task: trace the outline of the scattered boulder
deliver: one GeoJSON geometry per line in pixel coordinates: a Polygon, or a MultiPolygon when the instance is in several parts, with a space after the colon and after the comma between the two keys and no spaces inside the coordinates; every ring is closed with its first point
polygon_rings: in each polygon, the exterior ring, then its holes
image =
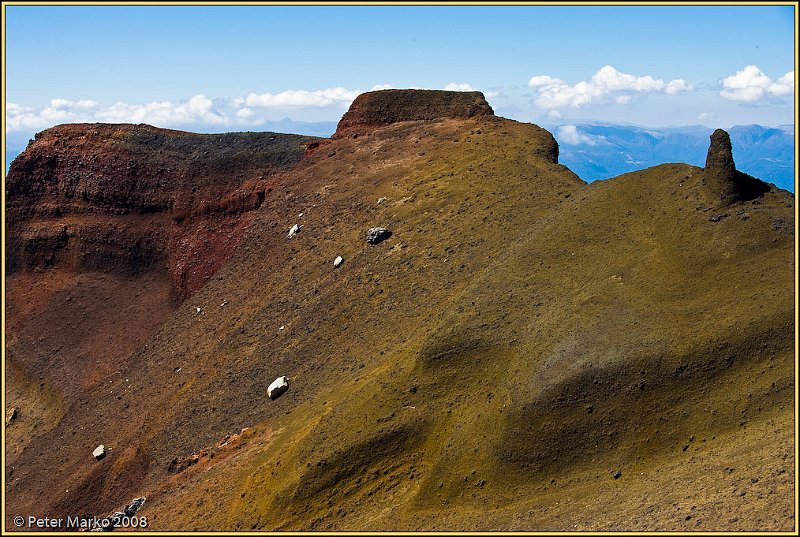
{"type": "Polygon", "coordinates": [[[288,390],[288,380],[286,376],[281,376],[276,379],[272,382],[268,388],[267,392],[270,399],[275,400],[288,390]]]}
{"type": "Polygon", "coordinates": [[[124,512],[125,516],[130,516],[135,515],[147,499],[144,497],[140,497],[134,499],[131,504],[124,508],[124,512]]]}
{"type": "Polygon", "coordinates": [[[8,410],[6,417],[6,426],[11,425],[11,423],[17,419],[18,415],[18,409],[17,407],[13,407],[8,410]]]}
{"type": "Polygon", "coordinates": [[[367,238],[367,242],[372,245],[378,244],[383,241],[389,238],[393,234],[388,229],[380,227],[377,227],[368,229],[367,238]]]}
{"type": "Polygon", "coordinates": [[[290,229],[287,236],[289,238],[291,238],[301,230],[302,226],[298,224],[294,224],[290,229]]]}
{"type": "Polygon", "coordinates": [[[106,455],[106,448],[105,446],[101,444],[94,450],[92,454],[95,459],[98,460],[102,460],[106,455]]]}
{"type": "Polygon", "coordinates": [[[620,478],[622,475],[622,474],[621,470],[616,470],[613,474],[613,478],[616,479],[620,478]]]}
{"type": "Polygon", "coordinates": [[[145,496],[134,499],[128,506],[124,507],[122,511],[116,511],[113,515],[101,518],[95,518],[93,524],[92,531],[107,532],[113,531],[116,527],[122,527],[126,530],[129,529],[127,524],[123,526],[123,519],[134,517],[146,500],[145,496]]]}
{"type": "Polygon", "coordinates": [[[342,256],[338,256],[334,259],[333,264],[335,268],[337,268],[342,264],[344,260],[343,260],[342,256]]]}
{"type": "Polygon", "coordinates": [[[728,214],[726,213],[722,213],[720,214],[716,214],[711,216],[708,220],[711,222],[715,223],[720,221],[724,218],[728,216],[728,214]]]}

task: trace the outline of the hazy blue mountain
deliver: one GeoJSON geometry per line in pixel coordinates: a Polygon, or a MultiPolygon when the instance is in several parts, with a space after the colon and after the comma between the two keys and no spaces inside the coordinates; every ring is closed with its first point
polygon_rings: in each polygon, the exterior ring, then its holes
{"type": "Polygon", "coordinates": [[[288,118],[274,122],[269,122],[263,127],[260,130],[289,134],[298,134],[310,136],[327,137],[332,136],[336,129],[338,121],[306,122],[294,121],[288,118]]]}
{"type": "MultiPolygon", "coordinates": [[[[560,148],[559,161],[569,167],[583,179],[589,181],[608,178],[663,163],[682,162],[704,167],[711,129],[703,126],[691,126],[654,129],[630,125],[578,123],[572,128],[563,126],[550,128],[558,140],[560,148]]],[[[734,158],[737,169],[788,190],[794,191],[794,128],[790,125],[771,127],[756,125],[739,125],[728,129],[732,142],[734,158]]]]}
{"type": "Polygon", "coordinates": [[[7,172],[11,162],[25,149],[29,140],[33,138],[33,133],[10,133],[6,135],[5,146],[5,158],[6,172],[7,172]]]}

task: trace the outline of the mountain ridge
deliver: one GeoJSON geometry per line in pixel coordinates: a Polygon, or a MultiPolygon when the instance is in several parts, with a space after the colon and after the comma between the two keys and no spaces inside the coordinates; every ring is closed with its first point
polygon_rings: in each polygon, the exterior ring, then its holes
{"type": "MultiPolygon", "coordinates": [[[[99,514],[144,495],[150,529],[311,530],[553,530],[741,529],[793,527],[793,267],[794,199],[789,193],[761,182],[757,195],[740,194],[734,169],[718,175],[715,160],[727,162],[726,143],[707,168],[669,163],[588,184],[560,162],[554,135],[535,125],[481,115],[400,120],[348,136],[310,142],[301,159],[277,181],[252,214],[239,246],[207,283],[142,334],[94,384],[72,390],[58,417],[46,412],[74,378],[53,378],[53,363],[85,368],[91,361],[56,335],[32,345],[68,309],[74,319],[94,307],[91,292],[69,283],[36,300],[32,312],[23,307],[39,281],[53,281],[55,269],[9,274],[10,315],[18,326],[8,344],[12,403],[23,409],[9,433],[7,485],[10,512],[99,514]],[[269,383],[282,374],[289,377],[289,391],[273,402],[265,395],[269,383]],[[366,244],[367,229],[385,226],[393,235],[378,245],[366,244]],[[89,456],[99,442],[112,448],[103,462],[89,456]],[[38,419],[38,434],[26,439],[32,417],[38,419]],[[296,236],[286,236],[293,224],[303,224],[296,236]],[[696,486],[686,490],[687,471],[696,486]]],[[[127,282],[105,276],[105,292],[123,289],[127,282]]],[[[78,276],[100,286],[90,271],[78,276]]],[[[409,92],[403,99],[424,99],[424,94],[409,92]]]]}
{"type": "MultiPolygon", "coordinates": [[[[703,164],[705,139],[714,129],[704,125],[649,127],[626,123],[598,122],[578,120],[572,123],[544,125],[558,135],[559,128],[571,125],[579,130],[602,127],[649,133],[663,138],[672,133],[689,133],[693,135],[688,145],[678,145],[660,154],[653,155],[651,146],[644,151],[636,144],[631,145],[625,138],[612,138],[613,145],[604,146],[606,154],[599,153],[584,144],[570,144],[561,136],[562,160],[587,181],[601,180],[644,167],[673,162],[687,162],[699,166],[703,164]]],[[[784,189],[794,192],[794,125],[779,125],[771,127],[755,124],[733,126],[727,130],[732,134],[733,147],[741,170],[754,176],[764,178],[784,189]],[[777,130],[783,133],[783,139],[764,144],[742,145],[736,133],[752,130],[777,130]]],[[[337,122],[297,122],[286,119],[267,123],[263,128],[268,131],[324,137],[332,136],[336,129],[337,122]]],[[[6,153],[7,168],[16,156],[24,150],[27,136],[21,139],[13,133],[6,138],[12,138],[11,146],[6,153]]]]}
{"type": "MultiPolygon", "coordinates": [[[[558,134],[564,125],[555,127],[554,131],[561,144],[562,160],[587,181],[600,180],[638,169],[669,162],[686,162],[696,165],[702,165],[705,158],[708,137],[714,129],[700,125],[692,126],[657,128],[601,123],[587,123],[575,122],[575,133],[558,134]]],[[[738,125],[729,129],[737,164],[740,170],[773,183],[782,188],[794,191],[794,126],[765,127],[758,125],[738,125]]]]}

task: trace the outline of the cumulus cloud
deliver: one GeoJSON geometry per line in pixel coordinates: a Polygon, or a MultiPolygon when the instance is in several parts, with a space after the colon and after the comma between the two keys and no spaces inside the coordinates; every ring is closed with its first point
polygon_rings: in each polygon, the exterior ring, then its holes
{"type": "MultiPolygon", "coordinates": [[[[447,84],[443,89],[447,91],[463,91],[467,92],[480,91],[467,83],[454,83],[450,82],[452,83],[447,84]]],[[[491,91],[487,92],[483,92],[485,97],[490,98],[495,97],[499,95],[499,93],[495,91],[491,91]]]]}
{"type": "Polygon", "coordinates": [[[761,101],[770,98],[788,97],[794,95],[794,71],[789,72],[775,80],[766,75],[756,65],[749,65],[733,74],[721,80],[723,88],[718,95],[729,100],[750,103],[761,101]]]}
{"type": "Polygon", "coordinates": [[[531,87],[549,87],[553,86],[566,85],[566,82],[560,79],[551,77],[546,75],[539,75],[531,78],[528,84],[531,87]]]}
{"type": "Polygon", "coordinates": [[[13,103],[6,103],[6,124],[7,132],[28,131],[39,130],[58,123],[71,122],[78,117],[89,117],[100,105],[94,101],[88,100],[73,101],[65,99],[58,98],[50,100],[49,105],[38,111],[28,107],[24,107],[13,103]]]}
{"type": "Polygon", "coordinates": [[[669,82],[648,75],[638,76],[621,72],[607,64],[597,71],[590,79],[571,85],[561,79],[545,75],[536,75],[529,80],[528,85],[538,91],[534,103],[541,108],[554,109],[567,107],[578,108],[596,102],[612,101],[618,104],[628,104],[631,99],[630,93],[664,93],[672,95],[693,89],[684,79],[676,79],[669,82]]]}
{"type": "Polygon", "coordinates": [[[149,123],[161,125],[186,125],[198,123],[210,125],[222,125],[228,123],[229,119],[225,113],[215,110],[212,100],[204,95],[200,94],[176,105],[170,102],[154,102],[146,104],[128,104],[120,102],[109,107],[98,110],[95,114],[95,118],[105,122],[118,122],[149,123]]]}
{"type": "Polygon", "coordinates": [[[448,83],[444,88],[444,90],[449,91],[463,91],[467,92],[478,91],[467,83],[448,83]]]}
{"type": "MultiPolygon", "coordinates": [[[[241,128],[256,127],[276,118],[276,114],[284,115],[290,110],[332,110],[334,115],[340,115],[362,91],[336,87],[320,90],[288,90],[276,93],[251,93],[247,95],[214,99],[200,93],[182,101],[155,101],[147,103],[133,103],[121,102],[105,105],[92,100],[71,100],[60,98],[52,99],[49,105],[36,109],[12,103],[6,103],[6,132],[34,132],[63,123],[96,122],[127,123],[146,123],[160,127],[187,128],[241,128]]],[[[461,91],[474,91],[471,85],[450,83],[445,89],[461,91]]],[[[371,91],[393,88],[389,83],[372,86],[371,91]]]]}
{"type": "Polygon", "coordinates": [[[7,132],[34,131],[62,123],[94,122],[148,123],[160,126],[176,126],[196,124],[213,125],[223,125],[231,123],[231,114],[216,109],[212,100],[201,93],[177,104],[168,101],[137,104],[119,102],[109,106],[103,106],[94,101],[88,100],[73,101],[59,98],[51,100],[50,105],[38,110],[8,102],[6,108],[7,132]]]}
{"type": "Polygon", "coordinates": [[[580,144],[595,145],[596,141],[591,137],[579,131],[575,125],[563,125],[558,128],[556,136],[558,141],[569,145],[578,145],[580,144]]]}
{"type": "Polygon", "coordinates": [[[245,105],[252,107],[281,108],[326,108],[338,105],[344,107],[348,106],[361,91],[355,90],[347,90],[341,87],[327,89],[314,91],[298,90],[289,90],[275,94],[269,93],[260,94],[250,93],[245,99],[245,105]]]}
{"type": "Polygon", "coordinates": [[[12,102],[6,103],[6,126],[7,132],[30,131],[37,131],[47,126],[49,122],[37,114],[32,108],[24,107],[12,102]]]}
{"type": "Polygon", "coordinates": [[[48,106],[36,109],[12,103],[6,103],[6,132],[34,132],[62,123],[95,122],[132,123],[146,123],[161,127],[189,127],[193,126],[234,127],[253,127],[267,122],[273,109],[347,107],[361,91],[333,88],[319,91],[291,90],[273,94],[262,94],[252,93],[247,96],[213,100],[202,94],[195,95],[183,101],[155,101],[147,103],[135,103],[119,102],[106,106],[91,100],[74,101],[60,98],[52,99],[48,106]]]}
{"type": "Polygon", "coordinates": [[[253,110],[247,107],[239,109],[236,113],[236,117],[240,118],[241,119],[247,119],[253,116],[254,114],[253,110]]]}

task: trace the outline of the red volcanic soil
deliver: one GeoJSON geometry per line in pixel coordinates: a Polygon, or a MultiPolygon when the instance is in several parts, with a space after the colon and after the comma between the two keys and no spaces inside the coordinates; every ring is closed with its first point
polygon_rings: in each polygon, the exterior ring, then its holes
{"type": "Polygon", "coordinates": [[[270,133],[240,133],[204,135],[155,128],[145,125],[74,124],[58,126],[40,133],[23,154],[12,163],[7,180],[8,246],[8,270],[12,273],[56,266],[77,271],[99,271],[130,275],[153,270],[167,270],[171,276],[174,293],[179,300],[197,291],[230,255],[240,241],[249,217],[247,213],[258,208],[282,174],[300,160],[311,137],[270,133]]]}

